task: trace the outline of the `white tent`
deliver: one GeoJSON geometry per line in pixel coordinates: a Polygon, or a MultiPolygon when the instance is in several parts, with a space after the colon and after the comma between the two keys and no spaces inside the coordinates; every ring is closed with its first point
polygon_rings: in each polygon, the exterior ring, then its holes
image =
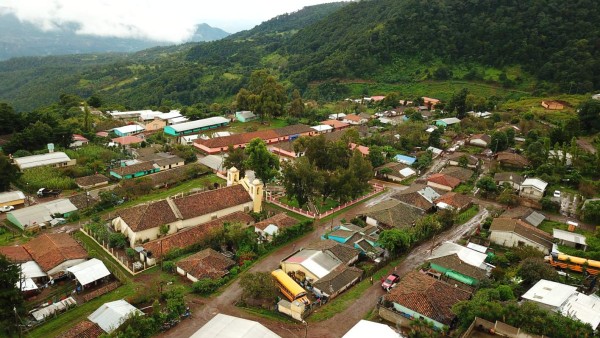
{"type": "Polygon", "coordinates": [[[143,315],[143,313],[139,310],[124,300],[119,300],[107,303],[106,303],[101,306],[88,317],[89,320],[99,325],[105,332],[110,333],[116,329],[122,324],[131,316],[136,313],[143,315]]]}
{"type": "Polygon", "coordinates": [[[390,338],[402,338],[403,336],[399,333],[394,330],[387,325],[365,320],[360,320],[357,324],[350,329],[342,338],[360,338],[367,337],[390,338]]]}
{"type": "Polygon", "coordinates": [[[38,310],[31,313],[36,320],[40,321],[47,317],[48,317],[59,311],[66,309],[67,307],[76,305],[77,303],[72,297],[68,297],[68,298],[52,304],[43,308],[38,310]]]}
{"type": "Polygon", "coordinates": [[[103,262],[95,258],[89,260],[68,268],[67,271],[71,272],[79,282],[82,286],[93,282],[109,275],[110,273],[103,263],[103,262]]]}
{"type": "Polygon", "coordinates": [[[192,335],[190,338],[280,338],[280,336],[271,331],[258,322],[222,314],[218,314],[192,335]]]}
{"type": "Polygon", "coordinates": [[[20,286],[21,291],[26,291],[37,290],[38,288],[34,281],[30,278],[24,278],[16,283],[17,288],[19,288],[20,286]]]}

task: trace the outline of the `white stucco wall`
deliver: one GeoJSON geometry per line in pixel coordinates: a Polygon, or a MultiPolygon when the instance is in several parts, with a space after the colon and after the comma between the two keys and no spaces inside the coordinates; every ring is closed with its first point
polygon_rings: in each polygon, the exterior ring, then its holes
{"type": "Polygon", "coordinates": [[[548,248],[519,235],[513,232],[501,231],[492,231],[489,240],[497,244],[509,247],[515,247],[519,246],[519,241],[525,243],[525,245],[531,246],[545,253],[548,253],[548,248]]]}

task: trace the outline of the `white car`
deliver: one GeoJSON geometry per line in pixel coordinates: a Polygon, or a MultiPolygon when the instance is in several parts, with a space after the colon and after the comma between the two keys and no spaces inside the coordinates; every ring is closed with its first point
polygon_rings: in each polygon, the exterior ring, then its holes
{"type": "Polygon", "coordinates": [[[0,212],[8,212],[14,210],[14,206],[1,206],[0,208],[0,212]]]}
{"type": "Polygon", "coordinates": [[[560,198],[561,196],[561,192],[559,190],[555,190],[553,196],[556,198],[560,198]]]}

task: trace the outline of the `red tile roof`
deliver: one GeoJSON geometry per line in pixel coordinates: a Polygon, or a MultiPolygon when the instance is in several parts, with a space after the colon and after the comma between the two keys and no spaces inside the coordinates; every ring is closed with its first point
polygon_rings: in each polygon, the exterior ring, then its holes
{"type": "Polygon", "coordinates": [[[257,131],[210,139],[206,140],[198,139],[193,142],[204,146],[208,148],[222,148],[227,147],[230,145],[244,145],[250,142],[252,139],[259,138],[263,140],[274,139],[280,139],[282,140],[286,137],[297,134],[316,133],[316,131],[308,126],[299,124],[297,124],[275,129],[257,131]]]}
{"type": "Polygon", "coordinates": [[[320,124],[332,126],[333,128],[338,129],[344,128],[349,126],[349,124],[336,120],[328,120],[321,122],[322,123],[320,124]]]}
{"type": "Polygon", "coordinates": [[[79,134],[73,134],[72,138],[74,142],[75,141],[89,142],[89,140],[83,136],[79,134]]]}
{"type": "Polygon", "coordinates": [[[436,200],[435,199],[435,203],[439,203],[442,202],[447,204],[453,207],[458,209],[462,209],[468,206],[472,202],[471,198],[465,195],[454,193],[456,192],[448,192],[436,200]]]}
{"type": "Polygon", "coordinates": [[[365,156],[369,155],[369,147],[364,146],[355,144],[356,143],[350,143],[350,149],[353,150],[357,148],[361,153],[361,154],[365,156]]]}
{"type": "Polygon", "coordinates": [[[175,213],[172,209],[167,200],[160,200],[160,201],[139,205],[117,211],[117,214],[129,227],[132,231],[140,231],[158,227],[162,225],[174,222],[178,219],[175,213]]]}
{"type": "Polygon", "coordinates": [[[386,295],[386,299],[405,307],[445,325],[449,325],[452,320],[455,316],[452,312],[451,309],[454,304],[469,299],[471,293],[453,286],[424,274],[419,272],[413,271],[404,277],[396,287],[392,289],[390,293],[386,295]]]}
{"type": "Polygon", "coordinates": [[[255,220],[248,214],[241,212],[236,212],[229,215],[192,227],[184,229],[174,234],[143,244],[144,249],[149,252],[152,252],[153,257],[159,258],[161,255],[161,244],[162,246],[162,253],[167,254],[171,249],[185,248],[203,241],[206,237],[213,229],[220,228],[226,223],[241,223],[244,225],[252,224],[255,220]]]}
{"type": "Polygon", "coordinates": [[[344,120],[347,120],[355,122],[359,122],[363,119],[359,116],[354,114],[349,114],[344,117],[344,120]]]}
{"type": "Polygon", "coordinates": [[[10,261],[14,263],[22,263],[34,260],[24,247],[20,246],[5,246],[0,248],[0,254],[6,257],[10,261]]]}
{"type": "Polygon", "coordinates": [[[427,181],[445,186],[450,187],[453,189],[461,183],[462,182],[458,179],[454,177],[447,175],[438,173],[438,174],[431,175],[427,180],[427,181]]]}
{"type": "Polygon", "coordinates": [[[272,224],[276,225],[279,229],[290,227],[298,223],[298,220],[294,218],[287,215],[286,213],[282,212],[255,224],[254,227],[263,230],[268,226],[272,224]]]}
{"type": "Polygon", "coordinates": [[[90,186],[103,183],[108,183],[109,179],[103,175],[99,174],[98,174],[87,176],[76,178],[75,181],[78,186],[83,187],[90,186]]]}
{"type": "Polygon", "coordinates": [[[122,145],[128,145],[136,143],[140,143],[144,141],[143,139],[136,136],[121,136],[123,137],[119,137],[112,139],[112,142],[118,143],[122,145]]]}
{"type": "Polygon", "coordinates": [[[203,192],[179,198],[173,199],[174,204],[176,205],[184,219],[188,219],[212,213],[221,210],[247,203],[252,201],[250,196],[243,186],[238,184],[233,186],[203,192]]]}
{"type": "Polygon", "coordinates": [[[59,336],[62,338],[96,338],[105,333],[100,327],[99,325],[88,320],[84,320],[71,327],[68,331],[64,332],[59,336]]]}
{"type": "Polygon", "coordinates": [[[528,165],[529,165],[529,161],[524,157],[518,154],[504,151],[506,152],[501,152],[497,154],[497,161],[501,162],[501,163],[513,166],[520,167],[524,167],[528,165]]]}
{"type": "Polygon", "coordinates": [[[75,241],[72,237],[65,233],[58,233],[54,234],[44,234],[30,241],[23,246],[43,270],[47,272],[66,261],[76,259],[83,259],[88,257],[87,253],[81,245],[75,241]]]}
{"type": "Polygon", "coordinates": [[[140,172],[150,171],[151,170],[156,169],[153,162],[143,162],[139,163],[123,167],[120,167],[115,169],[111,169],[111,171],[116,173],[121,176],[129,175],[134,174],[140,172]]]}
{"type": "Polygon", "coordinates": [[[234,265],[235,265],[235,261],[212,249],[208,248],[181,260],[177,264],[178,267],[197,279],[205,279],[203,278],[216,279],[221,278],[228,274],[228,269],[234,265]]]}

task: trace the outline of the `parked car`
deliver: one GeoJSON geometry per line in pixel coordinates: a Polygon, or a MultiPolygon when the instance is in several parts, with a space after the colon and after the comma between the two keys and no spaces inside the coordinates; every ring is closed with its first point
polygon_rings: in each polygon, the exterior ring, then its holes
{"type": "Polygon", "coordinates": [[[381,285],[384,290],[389,290],[395,286],[397,284],[400,279],[399,275],[395,274],[390,274],[382,283],[381,285]]]}
{"type": "Polygon", "coordinates": [[[554,195],[555,198],[560,198],[561,196],[561,192],[559,190],[555,190],[553,195],[554,195]]]}
{"type": "Polygon", "coordinates": [[[0,212],[7,212],[11,211],[15,209],[14,206],[1,206],[0,208],[0,212]]]}

